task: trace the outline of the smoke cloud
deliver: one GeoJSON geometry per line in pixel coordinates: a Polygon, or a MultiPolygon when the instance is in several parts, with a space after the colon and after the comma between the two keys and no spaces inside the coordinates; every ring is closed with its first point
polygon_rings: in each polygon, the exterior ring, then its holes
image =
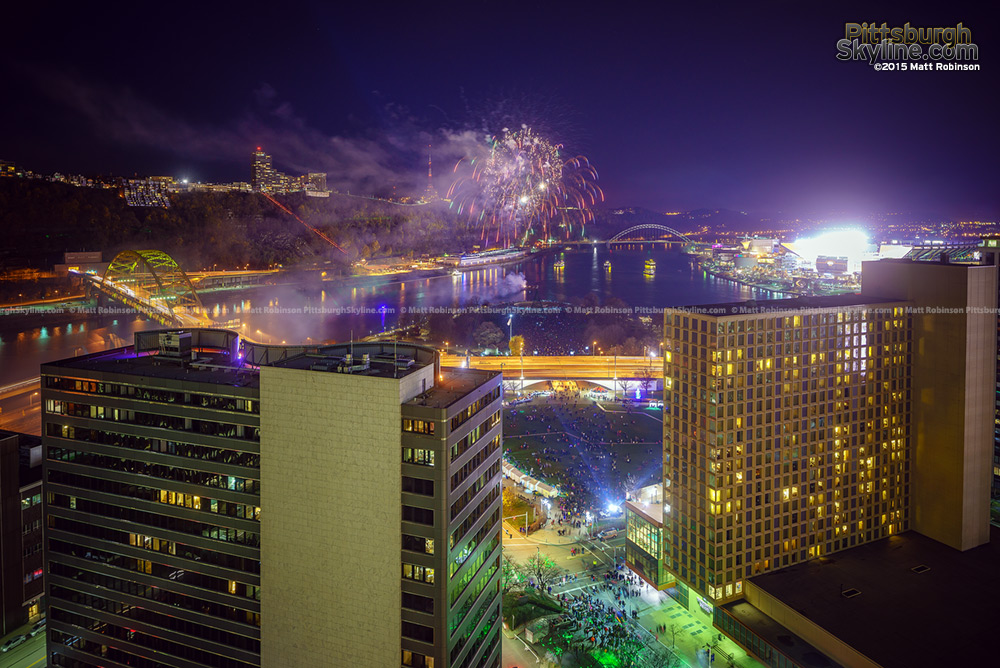
{"type": "Polygon", "coordinates": [[[327,172],[329,187],[337,191],[370,194],[395,185],[400,194],[423,192],[427,182],[426,168],[429,149],[434,161],[434,187],[444,195],[455,176],[451,172],[459,160],[478,154],[486,137],[482,131],[445,127],[426,129],[399,106],[387,103],[383,111],[391,126],[369,136],[330,136],[307,123],[271,84],[263,83],[253,93],[254,106],[239,116],[217,124],[191,122],[136,96],[131,90],[87,82],[56,73],[37,73],[35,82],[52,100],[73,110],[110,141],[122,146],[150,148],[196,162],[247,164],[246,170],[233,172],[231,181],[248,181],[250,153],[257,145],[273,156],[277,169],[295,175],[310,172],[327,172]]]}

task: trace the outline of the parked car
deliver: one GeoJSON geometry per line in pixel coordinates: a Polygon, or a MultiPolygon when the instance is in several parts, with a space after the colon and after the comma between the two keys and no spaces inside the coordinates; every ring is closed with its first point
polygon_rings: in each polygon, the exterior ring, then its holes
{"type": "Polygon", "coordinates": [[[29,633],[30,636],[33,637],[45,631],[46,625],[46,620],[44,618],[34,624],[31,629],[29,633]]]}
{"type": "Polygon", "coordinates": [[[23,643],[27,641],[27,636],[23,635],[20,635],[10,639],[6,642],[0,647],[0,651],[5,652],[18,646],[23,643]]]}

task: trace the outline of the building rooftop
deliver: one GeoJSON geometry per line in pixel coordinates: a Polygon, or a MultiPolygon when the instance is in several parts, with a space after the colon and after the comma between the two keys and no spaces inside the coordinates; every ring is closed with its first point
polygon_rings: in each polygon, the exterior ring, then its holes
{"type": "Polygon", "coordinates": [[[869,305],[895,303],[906,300],[875,297],[855,293],[825,296],[807,296],[784,299],[754,300],[727,303],[698,305],[668,308],[666,312],[677,311],[688,312],[700,315],[707,315],[719,317],[762,313],[839,308],[860,307],[869,305]]]}
{"type": "Polygon", "coordinates": [[[475,369],[443,368],[433,387],[426,392],[410,400],[407,404],[412,405],[426,406],[439,409],[446,408],[490,380],[501,375],[500,371],[491,371],[475,369]]]}
{"type": "Polygon", "coordinates": [[[135,333],[135,345],[49,363],[42,367],[58,367],[61,372],[74,369],[105,373],[119,373],[145,377],[258,388],[259,384],[259,367],[269,366],[390,378],[402,378],[415,371],[437,362],[438,354],[433,348],[410,343],[374,342],[347,343],[321,346],[275,346],[242,341],[235,331],[193,328],[189,329],[153,330],[135,333]],[[167,342],[161,337],[171,334],[186,338],[190,333],[190,340],[167,342]],[[168,348],[172,345],[176,348],[171,352],[168,348]]]}
{"type": "Polygon", "coordinates": [[[641,516],[647,521],[662,529],[663,523],[663,503],[644,503],[640,501],[627,500],[625,506],[641,516]]]}
{"type": "Polygon", "coordinates": [[[287,358],[271,362],[270,366],[314,371],[339,373],[386,378],[402,378],[419,369],[431,364],[433,360],[422,359],[406,347],[400,346],[395,352],[392,345],[378,344],[346,344],[335,346],[325,346],[313,351],[300,353],[287,358]]]}
{"type": "Polygon", "coordinates": [[[996,626],[996,601],[1000,595],[1000,528],[991,527],[991,543],[962,552],[912,531],[752,578],[751,582],[885,668],[937,665],[980,665],[996,626]]]}
{"type": "Polygon", "coordinates": [[[196,351],[196,357],[194,361],[147,353],[136,356],[133,347],[127,347],[49,363],[42,365],[43,373],[47,367],[57,367],[63,374],[73,369],[101,373],[117,373],[143,377],[242,387],[259,387],[258,371],[250,367],[233,367],[229,354],[222,352],[206,352],[196,351]]]}
{"type": "Polygon", "coordinates": [[[737,601],[721,607],[729,614],[766,642],[794,661],[796,665],[806,668],[840,668],[840,665],[832,661],[816,648],[746,601],[737,601]]]}

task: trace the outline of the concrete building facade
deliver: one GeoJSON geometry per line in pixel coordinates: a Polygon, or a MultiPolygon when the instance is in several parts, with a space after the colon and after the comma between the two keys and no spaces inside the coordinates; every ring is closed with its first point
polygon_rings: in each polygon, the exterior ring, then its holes
{"type": "Polygon", "coordinates": [[[436,351],[420,346],[382,343],[316,347],[253,346],[225,329],[138,333],[133,347],[43,365],[43,430],[49,530],[46,553],[50,602],[48,652],[53,666],[225,666],[351,665],[360,666],[490,666],[499,663],[499,587],[500,375],[483,371],[439,369],[436,351]]]}
{"type": "Polygon", "coordinates": [[[961,551],[989,542],[989,519],[994,446],[997,358],[997,270],[995,266],[916,262],[901,259],[863,263],[862,295],[874,296],[894,295],[910,303],[913,350],[910,367],[915,390],[912,403],[914,473],[910,504],[912,529],[961,551]]]}

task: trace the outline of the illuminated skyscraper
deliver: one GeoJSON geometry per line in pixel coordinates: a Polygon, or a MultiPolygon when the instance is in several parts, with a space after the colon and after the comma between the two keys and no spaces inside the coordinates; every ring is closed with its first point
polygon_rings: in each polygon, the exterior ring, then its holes
{"type": "Polygon", "coordinates": [[[271,156],[263,152],[259,146],[252,156],[251,173],[251,187],[256,192],[267,192],[271,186],[273,169],[271,156]]]}
{"type": "Polygon", "coordinates": [[[989,501],[995,395],[997,268],[991,264],[976,265],[887,260],[863,263],[862,294],[709,305],[667,310],[665,315],[663,483],[633,492],[627,502],[626,564],[652,586],[667,592],[706,624],[721,629],[766,663],[780,655],[792,665],[794,651],[767,640],[766,636],[792,637],[804,655],[816,648],[848,666],[857,659],[845,643],[818,631],[813,621],[779,604],[764,591],[785,571],[822,580],[820,565],[804,571],[813,560],[913,530],[964,553],[990,542],[989,501]],[[780,610],[780,622],[769,620],[760,608],[780,610]]]}
{"type": "MultiPolygon", "coordinates": [[[[907,409],[909,328],[904,303],[852,296],[768,301],[667,310],[665,324],[665,401],[663,458],[662,555],[655,555],[680,588],[702,597],[707,605],[741,597],[745,578],[909,529],[906,507],[909,462],[907,409]]],[[[632,562],[643,562],[643,542],[630,536],[629,550],[639,550],[632,562]]],[[[633,519],[629,532],[637,534],[638,523],[633,519]]],[[[647,569],[637,569],[650,581],[647,569]]],[[[670,583],[653,581],[660,588],[670,583]]]]}
{"type": "Polygon", "coordinates": [[[262,151],[259,146],[252,156],[251,173],[251,187],[254,192],[260,192],[272,194],[277,193],[285,193],[297,191],[304,189],[307,178],[295,178],[278,171],[272,166],[272,157],[262,151]]]}
{"type": "Polygon", "coordinates": [[[490,667],[499,664],[500,466],[500,375],[492,372],[440,369],[436,350],[408,344],[347,344],[325,347],[241,346],[238,334],[221,329],[137,333],[135,346],[42,365],[43,433],[47,534],[48,653],[50,666],[132,666],[254,668],[259,666],[490,667]]]}

